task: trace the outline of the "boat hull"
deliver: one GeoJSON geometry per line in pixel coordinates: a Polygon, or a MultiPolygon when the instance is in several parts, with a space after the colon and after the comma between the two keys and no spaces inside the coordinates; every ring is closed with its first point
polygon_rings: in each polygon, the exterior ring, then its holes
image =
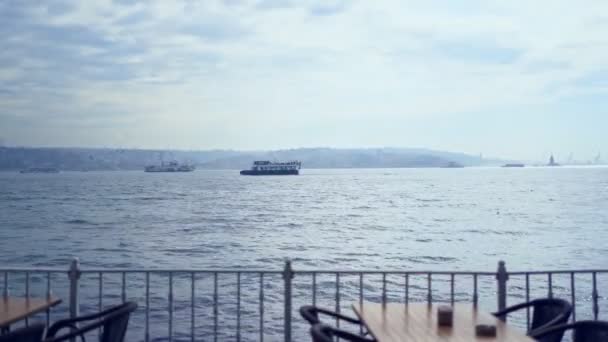
{"type": "Polygon", "coordinates": [[[50,168],[29,168],[31,169],[27,169],[19,171],[21,174],[38,173],[59,173],[59,171],[58,169],[50,168]]]}
{"type": "Polygon", "coordinates": [[[166,173],[183,172],[191,172],[195,170],[191,169],[167,169],[165,170],[144,170],[145,172],[154,173],[166,173]]]}
{"type": "Polygon", "coordinates": [[[243,170],[239,172],[241,175],[256,176],[263,176],[282,175],[299,175],[299,170],[243,170]]]}
{"type": "Polygon", "coordinates": [[[192,166],[184,165],[180,166],[148,166],[143,170],[146,172],[158,173],[159,172],[191,172],[195,170],[196,169],[192,166]]]}

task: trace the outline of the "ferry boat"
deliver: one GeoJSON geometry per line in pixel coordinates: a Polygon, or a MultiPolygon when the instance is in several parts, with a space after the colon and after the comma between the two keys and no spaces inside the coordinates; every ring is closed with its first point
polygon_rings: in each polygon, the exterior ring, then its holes
{"type": "Polygon", "coordinates": [[[191,172],[195,170],[194,165],[186,164],[180,164],[174,160],[170,162],[163,162],[159,165],[150,165],[145,167],[145,172],[191,172]]]}
{"type": "Polygon", "coordinates": [[[20,173],[24,174],[31,173],[59,173],[59,170],[55,168],[47,167],[39,167],[35,168],[31,168],[20,170],[20,173]]]}
{"type": "Polygon", "coordinates": [[[525,167],[525,164],[521,163],[509,163],[504,165],[501,167],[508,168],[521,168],[525,167]]]}
{"type": "Polygon", "coordinates": [[[299,161],[278,162],[264,161],[254,161],[252,167],[248,170],[243,170],[239,173],[242,175],[298,175],[301,167],[301,162],[299,161]]]}
{"type": "Polygon", "coordinates": [[[446,164],[447,165],[442,166],[442,168],[464,168],[465,166],[461,164],[456,162],[451,161],[446,164]]]}

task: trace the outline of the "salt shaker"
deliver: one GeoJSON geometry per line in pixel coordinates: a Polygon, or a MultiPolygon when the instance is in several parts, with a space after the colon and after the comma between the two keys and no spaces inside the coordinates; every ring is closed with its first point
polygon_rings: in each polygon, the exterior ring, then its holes
{"type": "Polygon", "coordinates": [[[438,322],[439,326],[452,326],[453,324],[453,309],[451,306],[445,305],[441,305],[440,307],[439,305],[437,312],[438,318],[438,322]]]}

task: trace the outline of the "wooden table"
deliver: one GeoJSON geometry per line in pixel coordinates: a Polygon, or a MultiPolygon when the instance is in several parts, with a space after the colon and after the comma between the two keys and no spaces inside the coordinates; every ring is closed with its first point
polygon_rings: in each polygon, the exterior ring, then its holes
{"type": "Polygon", "coordinates": [[[380,342],[436,341],[501,341],[530,342],[535,341],[526,336],[490,314],[476,309],[472,304],[464,304],[456,303],[454,307],[454,319],[452,327],[439,327],[437,323],[437,304],[430,306],[425,303],[411,303],[407,305],[400,303],[390,303],[386,304],[363,302],[362,306],[358,303],[353,305],[356,314],[364,323],[373,337],[380,342]],[[492,324],[497,326],[497,337],[477,337],[475,330],[476,324],[492,324]]]}
{"type": "Polygon", "coordinates": [[[0,299],[0,329],[7,331],[10,325],[24,319],[37,313],[42,312],[53,306],[58,304],[62,301],[56,297],[42,298],[3,297],[3,295],[0,299]]]}

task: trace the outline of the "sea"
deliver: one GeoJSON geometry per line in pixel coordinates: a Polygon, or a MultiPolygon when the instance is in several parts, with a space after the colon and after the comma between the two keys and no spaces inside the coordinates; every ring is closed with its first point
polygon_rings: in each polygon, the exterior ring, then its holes
{"type": "MultiPolygon", "coordinates": [[[[233,170],[199,170],[189,173],[145,173],[141,171],[63,172],[56,174],[20,174],[16,172],[0,172],[0,265],[5,267],[66,268],[76,256],[83,269],[212,269],[281,271],[288,258],[294,270],[495,271],[499,260],[504,260],[508,271],[599,269],[608,266],[608,167],[537,167],[515,168],[480,167],[456,169],[303,169],[300,176],[246,177],[233,170]]],[[[152,275],[149,331],[151,340],[188,340],[192,329],[200,341],[218,332],[220,340],[279,340],[282,336],[282,277],[269,274],[264,280],[264,317],[260,320],[258,275],[244,275],[238,280],[244,300],[239,305],[242,333],[234,333],[234,278],[229,275],[219,275],[219,321],[214,323],[209,311],[213,305],[212,280],[207,275],[196,275],[198,295],[192,303],[189,275],[174,275],[171,291],[175,291],[173,328],[167,330],[167,275],[152,275]],[[196,309],[194,328],[189,317],[192,304],[196,309]],[[259,322],[264,321],[263,334],[259,335],[259,322]]],[[[81,311],[87,312],[131,296],[141,304],[144,299],[143,274],[126,275],[126,295],[121,294],[122,274],[103,274],[104,291],[100,303],[98,274],[84,274],[81,286],[81,311]]],[[[336,276],[319,274],[318,302],[335,309],[336,276]]],[[[348,310],[349,300],[356,297],[358,278],[341,278],[343,300],[336,306],[348,310]]],[[[309,302],[310,279],[295,279],[297,303],[309,302]]],[[[130,340],[143,340],[143,303],[129,332],[130,340]]],[[[592,279],[583,276],[575,289],[583,301],[589,302],[592,279]]],[[[606,307],[608,276],[597,276],[601,314],[606,307]]],[[[570,277],[552,280],[556,294],[570,295],[570,277]]],[[[44,274],[32,275],[30,291],[44,293],[47,282],[44,274]]],[[[24,277],[16,273],[6,282],[14,294],[24,290],[24,277]]],[[[52,275],[54,293],[65,297],[66,279],[60,274],[52,275]]],[[[512,303],[522,299],[522,279],[512,281],[512,303]]],[[[389,294],[401,298],[401,279],[390,279],[389,294]]],[[[418,295],[413,287],[412,300],[425,298],[426,281],[421,277],[418,295]]],[[[492,278],[485,285],[488,306],[494,305],[492,278]]],[[[378,298],[377,278],[364,286],[378,298]]],[[[471,292],[468,284],[456,295],[466,301],[471,292]]],[[[65,303],[52,313],[52,320],[65,314],[65,303]]],[[[299,324],[294,310],[295,334],[305,334],[299,324]]],[[[538,279],[538,289],[547,288],[545,277],[538,279]]],[[[439,282],[436,291],[447,285],[439,282]]],[[[578,314],[583,318],[586,308],[578,314]]]]}

